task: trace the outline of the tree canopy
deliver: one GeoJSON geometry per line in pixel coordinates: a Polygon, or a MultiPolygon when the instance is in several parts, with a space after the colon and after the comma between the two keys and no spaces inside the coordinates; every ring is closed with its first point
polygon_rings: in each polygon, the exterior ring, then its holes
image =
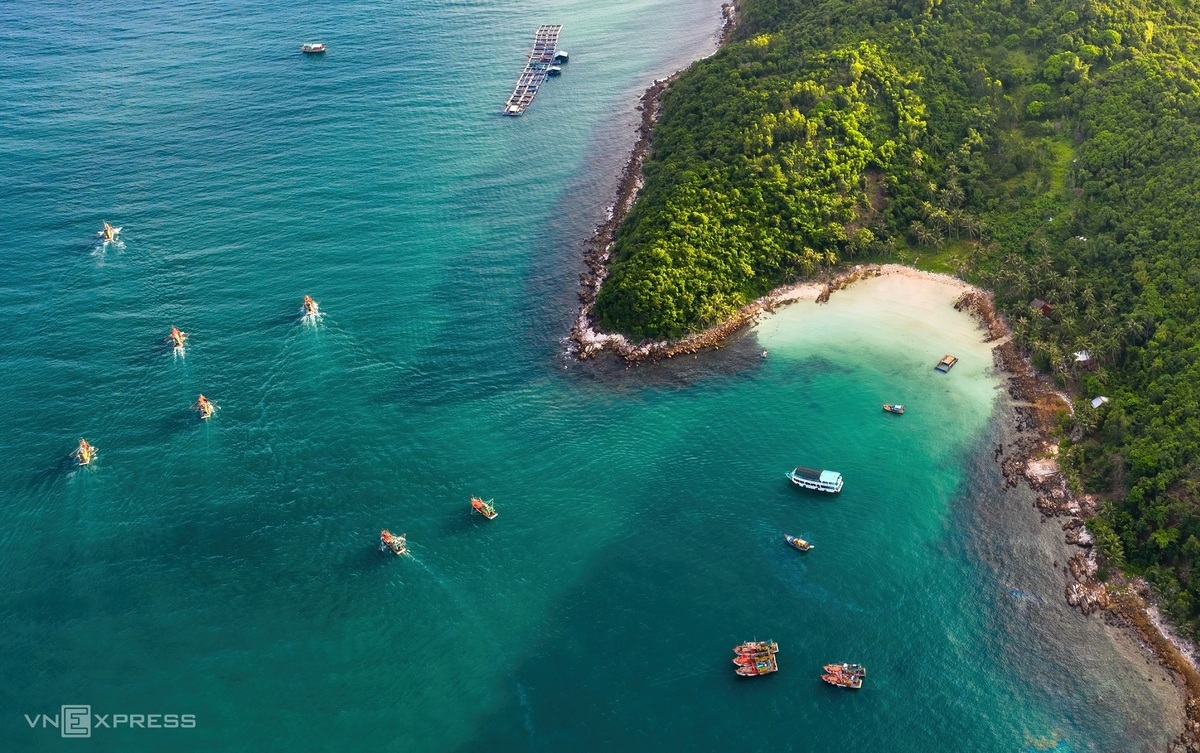
{"type": "Polygon", "coordinates": [[[1195,221],[1200,193],[1200,146],[1200,11],[1189,4],[1127,0],[741,0],[734,36],[717,54],[692,66],[664,93],[640,196],[619,229],[610,271],[594,308],[600,325],[638,339],[675,337],[713,325],[774,287],[844,262],[952,246],[960,274],[991,289],[1037,366],[1088,398],[1102,394],[1112,399],[1098,410],[1081,400],[1063,457],[1077,484],[1107,500],[1091,527],[1110,562],[1149,578],[1174,616],[1194,629],[1200,621],[1200,230],[1195,221]],[[1085,349],[1092,357],[1091,368],[1081,367],[1072,354],[1085,349]],[[1029,306],[1034,298],[1051,303],[1048,315],[1029,306]]]}

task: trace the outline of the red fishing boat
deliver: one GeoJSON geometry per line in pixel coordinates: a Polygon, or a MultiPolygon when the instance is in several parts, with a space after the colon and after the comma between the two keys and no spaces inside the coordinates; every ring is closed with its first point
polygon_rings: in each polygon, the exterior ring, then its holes
{"type": "Polygon", "coordinates": [[[477,497],[471,497],[471,503],[473,510],[490,520],[498,516],[498,513],[492,504],[492,500],[485,501],[477,497]]]}
{"type": "Polygon", "coordinates": [[[733,648],[734,652],[740,654],[775,653],[778,651],[778,644],[772,641],[749,641],[733,648]]]}
{"type": "Polygon", "coordinates": [[[733,662],[736,667],[736,673],[740,676],[755,676],[772,673],[778,671],[776,655],[779,647],[774,641],[749,641],[734,647],[735,656],[733,662]]]}
{"type": "Polygon", "coordinates": [[[398,556],[407,555],[408,552],[405,533],[398,536],[391,534],[387,529],[381,530],[381,538],[380,551],[390,551],[398,556]]]}
{"type": "Polygon", "coordinates": [[[867,670],[860,664],[836,664],[824,665],[823,669],[822,680],[827,683],[835,686],[850,689],[860,689],[867,670]]]}

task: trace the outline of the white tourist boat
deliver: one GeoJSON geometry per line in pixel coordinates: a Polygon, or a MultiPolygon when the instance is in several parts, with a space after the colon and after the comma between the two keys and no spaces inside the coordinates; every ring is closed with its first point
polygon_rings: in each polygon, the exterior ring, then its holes
{"type": "Polygon", "coordinates": [[[841,474],[834,471],[820,470],[799,466],[789,473],[785,474],[790,481],[798,486],[807,489],[831,493],[837,493],[841,491],[843,486],[843,480],[841,474]]]}

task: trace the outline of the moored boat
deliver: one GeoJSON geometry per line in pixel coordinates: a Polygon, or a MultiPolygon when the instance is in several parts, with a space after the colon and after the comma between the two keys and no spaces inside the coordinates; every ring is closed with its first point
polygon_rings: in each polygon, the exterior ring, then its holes
{"type": "Polygon", "coordinates": [[[776,653],[778,650],[778,644],[773,641],[748,641],[733,648],[733,652],[740,654],[776,653]]]}
{"type": "Polygon", "coordinates": [[[866,668],[860,664],[842,663],[830,664],[824,665],[823,669],[828,673],[840,672],[846,674],[862,677],[866,677],[866,668]]]}
{"type": "Polygon", "coordinates": [[[944,373],[948,373],[959,360],[957,357],[950,354],[946,354],[935,367],[935,369],[944,373]]]}
{"type": "Polygon", "coordinates": [[[205,420],[211,418],[215,411],[216,406],[202,394],[200,394],[196,404],[192,407],[198,412],[200,419],[205,420]]]}
{"type": "Polygon", "coordinates": [[[755,676],[767,674],[778,671],[777,661],[774,655],[770,655],[765,659],[758,661],[751,665],[743,666],[738,666],[735,671],[739,676],[755,676]]]}
{"type": "Polygon", "coordinates": [[[96,449],[82,437],[77,448],[71,455],[76,458],[78,465],[83,466],[90,464],[95,457],[97,453],[96,449]]]}
{"type": "Polygon", "coordinates": [[[861,689],[863,680],[861,676],[852,675],[840,672],[822,674],[822,680],[832,685],[849,689],[861,689]]]}
{"type": "Polygon", "coordinates": [[[813,548],[813,545],[801,538],[785,534],[785,539],[789,545],[803,552],[805,552],[813,548]]]}
{"type": "Polygon", "coordinates": [[[841,474],[835,471],[821,470],[798,466],[792,472],[785,474],[788,479],[798,486],[807,489],[832,493],[839,493],[843,487],[843,482],[841,474]]]}
{"type": "Polygon", "coordinates": [[[901,414],[905,413],[905,406],[898,404],[883,404],[882,406],[883,410],[888,412],[897,414],[901,414]]]}
{"type": "Polygon", "coordinates": [[[322,43],[314,42],[312,43],[303,43],[300,47],[301,51],[307,54],[325,53],[327,47],[322,43]]]}
{"type": "Polygon", "coordinates": [[[733,661],[736,673],[741,676],[755,676],[772,673],[778,671],[776,654],[779,645],[772,641],[749,641],[733,648],[735,655],[733,661]]]}
{"type": "Polygon", "coordinates": [[[492,504],[492,500],[485,501],[477,497],[471,497],[471,503],[473,510],[490,520],[497,517],[498,513],[492,504]]]}
{"type": "Polygon", "coordinates": [[[823,669],[822,680],[829,684],[850,689],[858,689],[862,687],[863,679],[866,675],[866,668],[860,664],[842,663],[824,665],[823,669]]]}

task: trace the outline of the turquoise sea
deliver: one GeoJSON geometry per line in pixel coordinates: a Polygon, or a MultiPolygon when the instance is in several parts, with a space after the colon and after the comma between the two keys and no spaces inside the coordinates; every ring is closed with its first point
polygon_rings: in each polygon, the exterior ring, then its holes
{"type": "Polygon", "coordinates": [[[0,277],[0,751],[388,751],[563,750],[1162,751],[1179,718],[1179,698],[1146,658],[1064,606],[1058,525],[1041,523],[1023,492],[1003,491],[992,448],[1011,439],[1005,395],[976,328],[936,296],[920,311],[902,289],[865,285],[837,294],[828,306],[797,303],[716,353],[635,369],[563,358],[562,341],[574,316],[582,242],[604,214],[632,139],[637,95],[651,82],[715,48],[719,0],[466,0],[226,3],[204,0],[163,3],[0,0],[1,173],[6,179],[0,277]],[[538,23],[560,23],[571,63],[519,120],[498,116],[538,23]],[[77,703],[101,715],[194,714],[195,729],[95,728],[90,739],[66,739],[38,719],[77,703]],[[734,677],[731,646],[754,637],[779,641],[779,673],[748,681],[734,677]],[[782,474],[800,462],[840,470],[847,486],[838,498],[791,489],[782,474]],[[870,669],[864,689],[847,693],[819,682],[821,663],[859,661],[870,669]],[[396,559],[375,549],[381,527],[408,534],[413,557],[396,559]],[[68,457],[82,435],[100,450],[94,466],[77,470],[68,457]],[[500,517],[490,522],[468,512],[471,494],[494,498],[500,517]],[[172,324],[191,334],[184,358],[161,343],[172,324]],[[297,311],[305,293],[321,303],[323,319],[306,325],[297,311]],[[208,423],[188,410],[201,391],[220,406],[208,423]],[[119,245],[97,243],[102,219],[124,228],[119,245]],[[947,350],[963,360],[949,376],[929,368],[947,350]],[[785,531],[817,545],[804,556],[783,545],[785,531]],[[325,41],[327,55],[303,57],[299,43],[325,41]],[[910,405],[902,418],[878,410],[892,400],[910,405]]]}

